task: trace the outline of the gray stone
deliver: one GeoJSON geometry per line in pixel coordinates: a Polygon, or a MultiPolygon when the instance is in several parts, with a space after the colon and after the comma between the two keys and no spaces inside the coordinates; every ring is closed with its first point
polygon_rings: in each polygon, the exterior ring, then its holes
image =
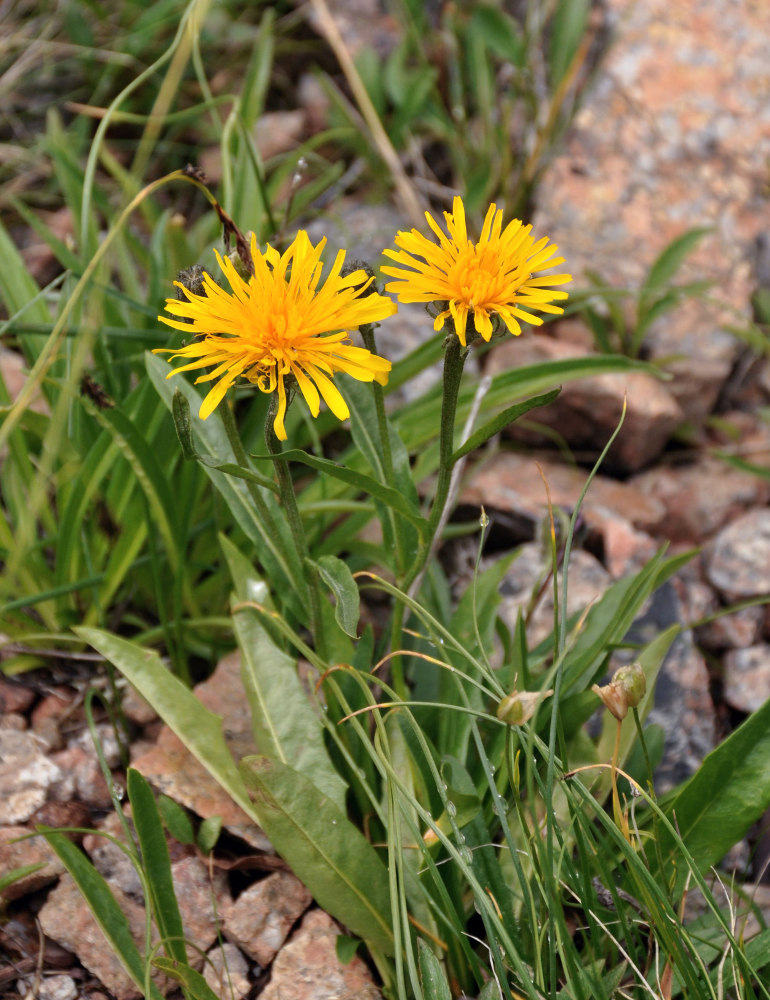
{"type": "Polygon", "coordinates": [[[61,975],[47,976],[41,980],[38,994],[39,1000],[74,1000],[78,995],[78,990],[75,982],[73,978],[67,975],[59,974],[61,975]]]}
{"type": "Polygon", "coordinates": [[[227,909],[231,902],[225,874],[219,870],[215,870],[212,879],[206,864],[196,856],[192,855],[172,863],[172,874],[176,896],[185,931],[185,938],[193,944],[196,950],[190,949],[190,959],[195,964],[196,954],[207,950],[216,940],[219,927],[217,909],[227,909]]]}
{"type": "MultiPolygon", "coordinates": [[[[541,545],[533,542],[521,546],[518,555],[503,579],[500,586],[501,602],[498,614],[512,632],[520,609],[533,608],[527,628],[527,637],[530,648],[534,648],[552,633],[554,625],[553,583],[549,572],[550,562],[541,545]],[[533,594],[539,595],[532,605],[533,594]]],[[[609,575],[596,558],[586,551],[578,549],[572,552],[568,574],[567,616],[575,614],[600,598],[612,581],[609,575]]]]}
{"type": "Polygon", "coordinates": [[[752,507],[765,502],[770,498],[770,483],[753,474],[732,468],[723,461],[705,457],[690,465],[677,467],[660,466],[634,477],[630,484],[663,504],[667,515],[660,531],[669,540],[700,544],[726,524],[752,507]]]}
{"type": "Polygon", "coordinates": [[[83,802],[97,809],[109,809],[112,803],[111,796],[93,747],[89,751],[80,746],[74,745],[51,755],[51,759],[56,762],[63,775],[63,780],[52,789],[52,797],[60,801],[67,801],[74,793],[83,802]]]}
{"type": "MultiPolygon", "coordinates": [[[[654,705],[647,718],[648,724],[660,724],[666,734],[663,758],[655,773],[655,783],[658,794],[662,794],[693,775],[707,754],[715,748],[716,730],[716,716],[710,693],[710,677],[705,661],[694,645],[691,630],[683,629],[675,639],[661,666],[655,686],[654,705]]],[[[683,623],[682,609],[674,586],[668,580],[653,595],[627,635],[627,641],[642,644],[650,642],[671,625],[683,623]]]]}
{"type": "Polygon", "coordinates": [[[770,697],[770,645],[765,643],[733,650],[724,655],[724,699],[733,707],[743,712],[750,713],[759,709],[770,697]]]}
{"type": "Polygon", "coordinates": [[[698,644],[708,650],[742,649],[758,642],[761,636],[765,610],[760,606],[751,606],[718,617],[694,630],[698,644]]]}
{"type": "Polygon", "coordinates": [[[757,508],[746,513],[721,530],[704,553],[706,573],[709,581],[728,602],[770,594],[770,508],[757,508]]]}
{"type": "MultiPolygon", "coordinates": [[[[531,538],[536,526],[547,514],[547,500],[549,494],[553,505],[571,513],[585,486],[588,472],[556,461],[549,457],[505,451],[498,451],[477,466],[470,482],[461,492],[460,504],[482,506],[489,512],[496,509],[512,513],[521,526],[521,536],[531,538]],[[547,495],[544,480],[549,485],[547,495]]],[[[582,514],[588,525],[600,531],[607,510],[617,512],[635,528],[653,534],[665,520],[665,509],[659,501],[630,486],[598,474],[592,482],[583,504],[582,514]]]]}
{"type": "Polygon", "coordinates": [[[142,884],[135,866],[126,851],[118,845],[125,842],[123,828],[117,815],[114,811],[107,814],[98,825],[98,832],[86,834],[83,841],[83,847],[89,855],[96,870],[114,887],[137,902],[144,904],[142,884]]]}
{"type": "Polygon", "coordinates": [[[252,984],[250,980],[248,963],[238,948],[229,942],[221,946],[216,946],[209,951],[203,973],[205,981],[218,997],[225,997],[229,1000],[240,1000],[250,991],[252,984]]]}
{"type": "MultiPolygon", "coordinates": [[[[121,766],[121,750],[112,725],[108,723],[101,723],[96,725],[96,734],[104,757],[108,767],[112,769],[121,766]]],[[[85,729],[72,740],[69,745],[79,747],[96,760],[96,752],[93,737],[89,729],[85,729]]]]}
{"type": "Polygon", "coordinates": [[[48,790],[52,784],[61,778],[61,771],[43,752],[40,741],[33,733],[0,728],[0,825],[11,825],[25,822],[46,800],[48,790]]]}

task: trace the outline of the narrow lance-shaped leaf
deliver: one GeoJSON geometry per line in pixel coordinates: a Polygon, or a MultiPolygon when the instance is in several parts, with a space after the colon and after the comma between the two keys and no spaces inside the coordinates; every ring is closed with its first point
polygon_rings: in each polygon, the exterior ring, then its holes
{"type": "Polygon", "coordinates": [[[425,1000],[452,1000],[452,993],[444,971],[437,957],[427,944],[421,938],[418,939],[420,976],[425,1000]]]}
{"type": "MultiPolygon", "coordinates": [[[[702,870],[718,862],[770,805],[770,769],[767,762],[770,757],[770,699],[706,757],[698,772],[685,784],[667,811],[688,849],[702,870]]],[[[669,833],[661,829],[659,841],[664,862],[674,857],[676,848],[669,833]]],[[[681,887],[687,873],[679,866],[677,885],[681,887]]]]}
{"type": "Polygon", "coordinates": [[[661,253],[654,262],[640,291],[639,309],[641,317],[647,310],[652,302],[663,290],[674,277],[686,258],[695,248],[704,235],[711,230],[707,227],[700,227],[690,229],[672,241],[661,253]]]}
{"type": "MultiPolygon", "coordinates": [[[[104,936],[128,974],[143,995],[144,991],[145,968],[144,962],[135,944],[127,918],[121,909],[105,880],[75,844],[64,835],[53,830],[43,829],[42,833],[76,883],[104,936]]],[[[151,984],[151,1000],[161,1000],[161,993],[151,984]]]]}
{"type": "Polygon", "coordinates": [[[465,443],[453,453],[451,461],[454,463],[467,454],[476,449],[517,419],[536,407],[547,405],[555,400],[561,391],[560,387],[549,392],[515,404],[505,409],[472,434],[465,443]]]}
{"type": "Polygon", "coordinates": [[[193,969],[188,965],[167,958],[159,957],[154,960],[153,965],[159,970],[182,986],[186,996],[192,1000],[219,1000],[217,994],[210,988],[202,974],[193,969]]]}
{"type": "Polygon", "coordinates": [[[75,633],[112,663],[138,690],[202,765],[242,809],[258,824],[259,820],[223,736],[221,718],[207,709],[166,667],[154,651],[143,648],[132,642],[95,628],[76,627],[75,633]]]}
{"type": "Polygon", "coordinates": [[[368,475],[297,449],[290,449],[278,455],[260,455],[252,456],[261,459],[280,459],[300,462],[340,480],[354,487],[359,491],[366,493],[378,499],[413,523],[424,537],[427,530],[427,522],[413,505],[398,491],[382,484],[372,477],[368,475]]]}
{"type": "Polygon", "coordinates": [[[235,589],[233,625],[241,653],[241,674],[250,707],[255,746],[259,752],[301,770],[322,793],[343,809],[347,786],[332,764],[324,744],[321,722],[298,676],[295,660],[277,646],[265,628],[256,609],[247,606],[249,602],[266,605],[269,600],[267,586],[259,578],[248,559],[223,535],[220,542],[229,566],[235,589]]]}
{"type": "Polygon", "coordinates": [[[268,489],[277,494],[279,491],[276,483],[254,471],[230,462],[225,462],[199,453],[196,449],[193,436],[189,401],[183,393],[177,389],[172,398],[172,413],[177,434],[185,460],[199,462],[207,467],[238,478],[251,482],[268,489]]]}
{"type": "Polygon", "coordinates": [[[390,955],[394,951],[387,869],[373,847],[337,806],[320,792],[310,780],[287,765],[261,757],[245,758],[241,765],[241,773],[253,796],[265,832],[276,849],[310,891],[320,906],[370,944],[390,955]]]}
{"type": "Polygon", "coordinates": [[[167,953],[171,957],[183,962],[187,961],[183,927],[172,876],[169,852],[157,805],[151,789],[145,778],[135,768],[128,768],[127,787],[131,807],[131,814],[140,844],[142,859],[152,899],[152,911],[167,953]]]}

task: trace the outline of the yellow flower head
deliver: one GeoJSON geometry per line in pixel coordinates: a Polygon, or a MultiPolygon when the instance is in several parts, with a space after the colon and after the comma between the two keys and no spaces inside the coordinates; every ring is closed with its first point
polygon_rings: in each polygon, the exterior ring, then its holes
{"type": "Polygon", "coordinates": [[[395,293],[403,303],[440,302],[446,306],[435,319],[434,330],[441,330],[447,317],[451,317],[461,344],[465,347],[468,318],[471,312],[476,332],[488,342],[493,332],[492,314],[497,314],[512,334],[518,335],[522,332],[518,319],[539,326],[544,320],[528,311],[533,309],[552,314],[561,314],[563,309],[551,303],[567,298],[567,293],[546,287],[571,281],[567,273],[536,278],[535,273],[564,263],[563,258],[554,256],[558,249],[544,237],[537,241],[530,235],[531,227],[516,219],[502,229],[502,212],[493,203],[488,209],[478,244],[468,240],[464,206],[461,198],[455,196],[452,213],[444,213],[447,236],[430,214],[425,213],[428,224],[439,240],[438,245],[416,230],[398,233],[394,241],[400,250],[385,249],[384,253],[403,267],[382,267],[384,273],[397,279],[385,285],[387,291],[395,293]]]}
{"type": "Polygon", "coordinates": [[[159,316],[160,322],[200,338],[179,349],[158,349],[153,353],[167,353],[190,361],[168,374],[211,367],[196,382],[215,381],[200,407],[200,418],[208,418],[237,378],[244,378],[266,393],[278,392],[279,403],[273,427],[279,440],[287,439],[284,423],[287,402],[286,379],[294,379],[314,416],[318,415],[321,396],[338,419],[348,418],[349,409],[331,378],[340,370],[361,381],[386,382],[392,363],[348,342],[346,330],[383,319],[398,309],[390,299],[368,290],[371,281],[362,270],[341,277],[345,252],[340,250],[325,281],[319,285],[323,266],[320,258],[326,242],[323,238],[315,248],[303,230],[283,254],[269,246],[262,254],[253,235],[250,244],[255,274],[244,281],[229,259],[216,258],[233,292],[224,291],[207,273],[203,275],[204,294],[195,294],[176,281],[187,300],[166,299],[166,311],[178,319],[159,316]]]}

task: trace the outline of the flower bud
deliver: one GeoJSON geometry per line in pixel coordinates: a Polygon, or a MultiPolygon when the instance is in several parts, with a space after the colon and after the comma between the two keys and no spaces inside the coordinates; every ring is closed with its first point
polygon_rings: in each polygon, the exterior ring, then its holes
{"type": "MultiPolygon", "coordinates": [[[[357,271],[362,271],[366,276],[366,281],[371,281],[362,293],[362,298],[378,292],[377,286],[375,280],[369,280],[376,277],[374,271],[367,261],[358,258],[354,258],[343,264],[340,274],[343,278],[357,271]]],[[[359,288],[366,283],[362,282],[354,287],[359,288]]]]}
{"type": "Polygon", "coordinates": [[[622,721],[630,709],[638,706],[646,692],[646,679],[642,666],[638,663],[619,668],[614,674],[610,683],[602,687],[593,684],[592,689],[618,721],[622,721]]]}
{"type": "Polygon", "coordinates": [[[532,718],[538,705],[546,698],[553,694],[553,690],[530,692],[519,692],[515,690],[501,700],[498,706],[496,714],[500,721],[513,725],[522,725],[532,718]]]}
{"type": "MultiPolygon", "coordinates": [[[[176,280],[186,289],[194,295],[205,296],[206,292],[204,281],[204,274],[208,273],[206,268],[200,264],[195,264],[190,267],[182,270],[177,273],[176,280]]],[[[182,301],[187,301],[187,297],[184,294],[181,289],[177,288],[177,298],[182,301]]]]}

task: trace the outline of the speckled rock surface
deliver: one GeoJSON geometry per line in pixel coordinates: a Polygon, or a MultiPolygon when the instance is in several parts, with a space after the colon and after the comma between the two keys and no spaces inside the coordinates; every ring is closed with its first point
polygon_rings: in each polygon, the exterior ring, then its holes
{"type": "Polygon", "coordinates": [[[243,951],[264,967],[270,964],[293,926],[312,901],[310,893],[294,875],[288,872],[277,872],[247,888],[223,914],[224,931],[226,936],[241,947],[243,951]]]}
{"type": "Polygon", "coordinates": [[[748,714],[759,709],[770,697],[770,645],[763,643],[730,651],[725,655],[724,696],[726,701],[735,708],[748,714]]]}
{"type": "MultiPolygon", "coordinates": [[[[720,299],[745,314],[751,287],[750,261],[752,242],[767,223],[766,175],[770,144],[770,61],[767,57],[767,6],[764,0],[643,0],[607,0],[616,35],[596,86],[577,115],[565,153],[553,162],[540,189],[538,227],[557,234],[561,252],[579,275],[587,265],[622,287],[637,288],[653,260],[672,239],[694,226],[712,226],[714,231],[701,242],[683,272],[683,277],[708,277],[716,281],[720,299]]],[[[715,327],[714,303],[703,304],[698,311],[698,329],[715,327]]],[[[688,317],[683,329],[693,328],[694,317],[688,317]]]]}
{"type": "Polygon", "coordinates": [[[705,556],[707,576],[712,585],[729,601],[733,601],[770,594],[770,508],[765,507],[751,510],[722,529],[707,548],[705,556]]]}
{"type": "Polygon", "coordinates": [[[381,1000],[381,993],[376,987],[364,962],[356,956],[345,966],[337,958],[335,940],[340,931],[332,918],[320,910],[313,910],[306,915],[300,927],[281,951],[273,964],[270,981],[260,996],[261,1000],[330,1000],[353,997],[359,1000],[381,1000]]]}
{"type": "Polygon", "coordinates": [[[62,777],[58,766],[45,755],[43,745],[33,733],[10,730],[0,730],[0,824],[9,825],[23,823],[45,803],[49,787],[62,777]]]}

